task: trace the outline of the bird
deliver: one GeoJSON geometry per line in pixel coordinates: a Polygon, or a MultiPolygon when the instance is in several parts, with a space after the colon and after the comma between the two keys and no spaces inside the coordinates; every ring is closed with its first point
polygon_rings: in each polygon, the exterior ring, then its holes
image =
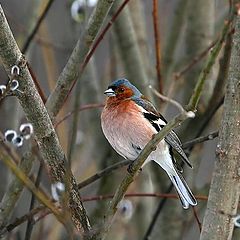
{"type": "MultiPolygon", "coordinates": [[[[128,80],[123,77],[112,82],[104,93],[107,97],[105,105],[101,114],[101,125],[103,133],[110,144],[117,153],[126,159],[134,161],[139,155],[147,143],[152,139],[153,135],[159,132],[167,123],[166,119],[161,115],[150,101],[128,80]]],[[[197,202],[194,196],[183,177],[175,159],[173,153],[173,149],[190,168],[193,168],[181,146],[181,142],[176,133],[172,130],[164,139],[159,142],[156,148],[148,157],[143,165],[153,160],[155,162],[165,171],[173,184],[177,192],[183,208],[187,209],[191,206],[196,206],[197,202]]]]}

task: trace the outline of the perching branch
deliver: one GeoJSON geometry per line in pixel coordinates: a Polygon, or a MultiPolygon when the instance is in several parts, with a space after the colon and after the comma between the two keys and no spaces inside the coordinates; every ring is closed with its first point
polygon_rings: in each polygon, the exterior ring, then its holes
{"type": "Polygon", "coordinates": [[[131,171],[128,171],[117,189],[115,194],[111,202],[107,212],[105,216],[103,230],[102,228],[102,232],[100,234],[104,235],[101,237],[104,239],[111,225],[113,217],[115,214],[117,210],[117,206],[124,196],[130,184],[133,182],[134,178],[137,174],[143,164],[151,152],[155,150],[158,143],[175,127],[181,123],[188,118],[192,118],[195,116],[193,112],[192,111],[188,112],[184,111],[184,112],[176,117],[167,124],[160,132],[153,136],[153,137],[144,148],[141,152],[136,160],[132,163],[131,167],[131,171]]]}
{"type": "MultiPolygon", "coordinates": [[[[91,176],[85,180],[79,183],[78,186],[79,189],[83,188],[96,181],[104,176],[111,174],[114,171],[122,167],[129,165],[129,164],[133,162],[130,160],[124,160],[120,162],[119,162],[108,167],[102,170],[91,176]]],[[[215,131],[215,132],[208,134],[209,135],[199,137],[189,141],[182,144],[182,148],[185,149],[186,149],[190,148],[199,143],[206,142],[204,141],[212,140],[218,136],[218,131],[215,131]]]]}

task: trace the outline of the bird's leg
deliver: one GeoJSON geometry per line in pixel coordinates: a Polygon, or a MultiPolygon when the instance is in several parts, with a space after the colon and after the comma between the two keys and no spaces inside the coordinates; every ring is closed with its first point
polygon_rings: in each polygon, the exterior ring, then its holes
{"type": "MultiPolygon", "coordinates": [[[[129,164],[127,168],[127,171],[132,175],[134,173],[133,169],[133,165],[135,160],[129,164]]],[[[140,173],[142,170],[142,168],[140,168],[139,171],[140,173]]]]}
{"type": "Polygon", "coordinates": [[[127,170],[130,174],[133,174],[133,165],[134,161],[132,162],[128,165],[127,170]]]}

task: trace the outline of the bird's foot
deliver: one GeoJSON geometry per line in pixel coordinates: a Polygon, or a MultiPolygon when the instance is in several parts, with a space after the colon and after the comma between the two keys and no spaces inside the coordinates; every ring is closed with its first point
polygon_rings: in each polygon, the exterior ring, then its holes
{"type": "MultiPolygon", "coordinates": [[[[131,175],[134,174],[134,171],[133,167],[134,161],[128,165],[127,170],[131,175]]],[[[140,167],[139,172],[142,172],[142,168],[141,169],[140,167]]]]}
{"type": "Polygon", "coordinates": [[[133,174],[134,173],[133,168],[133,163],[135,162],[133,162],[129,164],[127,168],[127,170],[129,174],[133,174]]]}

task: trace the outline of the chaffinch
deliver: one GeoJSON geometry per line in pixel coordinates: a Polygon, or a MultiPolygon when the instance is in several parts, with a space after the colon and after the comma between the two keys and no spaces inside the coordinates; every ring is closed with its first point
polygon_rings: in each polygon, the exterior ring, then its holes
{"type": "MultiPolygon", "coordinates": [[[[161,130],[167,123],[163,116],[159,113],[150,101],[146,99],[139,90],[126,79],[120,79],[113,82],[104,93],[108,96],[106,103],[101,115],[101,124],[103,132],[105,136],[115,151],[126,159],[135,160],[147,143],[151,140],[152,136],[161,130]]],[[[151,159],[164,169],[175,187],[184,209],[189,208],[189,205],[196,206],[197,202],[182,176],[176,164],[173,154],[173,148],[177,152],[188,166],[192,167],[186,155],[181,147],[181,143],[178,137],[174,131],[171,131],[158,145],[155,151],[151,153],[144,163],[148,163],[151,159]]]]}

